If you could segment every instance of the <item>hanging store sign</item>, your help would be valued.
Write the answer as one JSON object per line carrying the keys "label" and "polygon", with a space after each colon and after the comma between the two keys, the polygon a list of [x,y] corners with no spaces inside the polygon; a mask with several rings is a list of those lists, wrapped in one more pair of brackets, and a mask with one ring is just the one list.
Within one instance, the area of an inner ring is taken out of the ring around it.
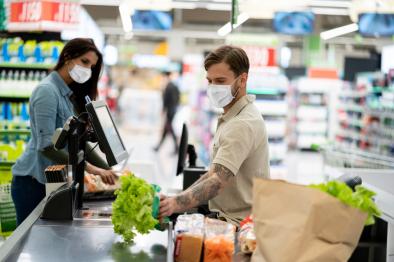
{"label": "hanging store sign", "polygon": [[248,56],[251,68],[262,67],[271,67],[276,66],[276,50],[273,48],[269,48],[258,46],[241,46],[242,49],[244,49]]}
{"label": "hanging store sign", "polygon": [[73,0],[11,0],[9,7],[10,8],[8,25],[7,28],[10,31],[61,31],[64,29],[69,29],[74,28],[79,24],[80,4],[79,0],[71,1]]}

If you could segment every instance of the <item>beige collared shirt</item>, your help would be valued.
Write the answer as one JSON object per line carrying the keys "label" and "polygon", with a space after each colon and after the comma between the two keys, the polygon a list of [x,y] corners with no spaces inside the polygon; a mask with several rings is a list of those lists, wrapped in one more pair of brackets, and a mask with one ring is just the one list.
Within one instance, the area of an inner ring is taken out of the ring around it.
{"label": "beige collared shirt", "polygon": [[219,212],[219,216],[224,217],[227,221],[237,225],[247,216],[251,214],[252,202],[252,189],[254,177],[269,178],[270,174],[269,165],[269,158],[268,139],[264,121],[262,116],[258,108],[253,103],[256,97],[249,95],[243,97],[234,104],[227,113],[220,116],[218,122],[217,130],[214,137],[212,164],[219,164],[227,168],[235,175],[235,179],[216,197],[208,202],[211,211]]}

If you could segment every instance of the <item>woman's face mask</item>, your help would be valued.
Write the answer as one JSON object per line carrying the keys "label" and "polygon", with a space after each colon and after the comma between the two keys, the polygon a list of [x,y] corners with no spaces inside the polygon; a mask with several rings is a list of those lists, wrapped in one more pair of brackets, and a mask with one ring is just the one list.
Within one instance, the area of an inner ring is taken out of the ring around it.
{"label": "woman's face mask", "polygon": [[73,67],[69,72],[70,77],[76,82],[80,84],[84,83],[89,80],[92,74],[92,72],[91,68],[87,68],[80,65],[74,63],[74,65]]}
{"label": "woman's face mask", "polygon": [[232,102],[233,100],[237,95],[239,91],[240,87],[238,87],[236,92],[233,96],[232,91],[232,89],[233,85],[237,82],[238,78],[239,77],[237,77],[232,84],[219,85],[215,84],[210,84],[208,85],[208,89],[207,91],[208,97],[213,106],[219,108],[223,108]]}

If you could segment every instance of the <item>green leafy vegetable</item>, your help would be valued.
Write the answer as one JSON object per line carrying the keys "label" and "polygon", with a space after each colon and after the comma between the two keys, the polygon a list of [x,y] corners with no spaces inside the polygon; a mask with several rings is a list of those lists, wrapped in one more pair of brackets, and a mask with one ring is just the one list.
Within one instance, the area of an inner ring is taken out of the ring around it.
{"label": "green leafy vegetable", "polygon": [[112,205],[113,211],[112,218],[112,222],[114,226],[114,231],[122,236],[126,243],[131,243],[136,235],[136,231],[142,234],[149,233],[149,231],[153,229],[158,222],[152,215],[152,208],[155,192],[152,186],[142,179],[138,178],[132,175],[121,176],[121,188],[116,191],[117,198]]}
{"label": "green leafy vegetable", "polygon": [[354,193],[351,188],[344,183],[339,181],[331,181],[322,184],[310,185],[310,187],[318,189],[331,195],[339,199],[343,203],[348,205],[359,209],[364,212],[368,213],[368,217],[365,224],[367,225],[371,225],[375,223],[374,217],[381,217],[381,212],[376,205],[373,200],[373,198],[376,194],[372,191],[369,190],[364,187],[360,186],[356,186]]}

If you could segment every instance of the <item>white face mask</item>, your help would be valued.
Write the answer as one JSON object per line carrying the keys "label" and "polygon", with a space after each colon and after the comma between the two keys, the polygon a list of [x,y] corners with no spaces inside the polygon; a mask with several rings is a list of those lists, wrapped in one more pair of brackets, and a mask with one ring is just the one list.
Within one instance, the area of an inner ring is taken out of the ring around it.
{"label": "white face mask", "polygon": [[77,64],[75,64],[73,68],[70,70],[69,71],[70,77],[76,82],[80,84],[84,83],[90,79],[92,72],[93,71],[89,68],[84,67]]}
{"label": "white face mask", "polygon": [[[229,104],[230,104],[232,100],[236,97],[240,88],[239,87],[235,94],[236,95],[232,95],[232,85],[234,84],[228,85],[221,85],[209,84],[208,87],[207,94],[209,99],[213,106],[219,108],[223,108]],[[237,78],[236,80],[232,83],[236,82]]]}

